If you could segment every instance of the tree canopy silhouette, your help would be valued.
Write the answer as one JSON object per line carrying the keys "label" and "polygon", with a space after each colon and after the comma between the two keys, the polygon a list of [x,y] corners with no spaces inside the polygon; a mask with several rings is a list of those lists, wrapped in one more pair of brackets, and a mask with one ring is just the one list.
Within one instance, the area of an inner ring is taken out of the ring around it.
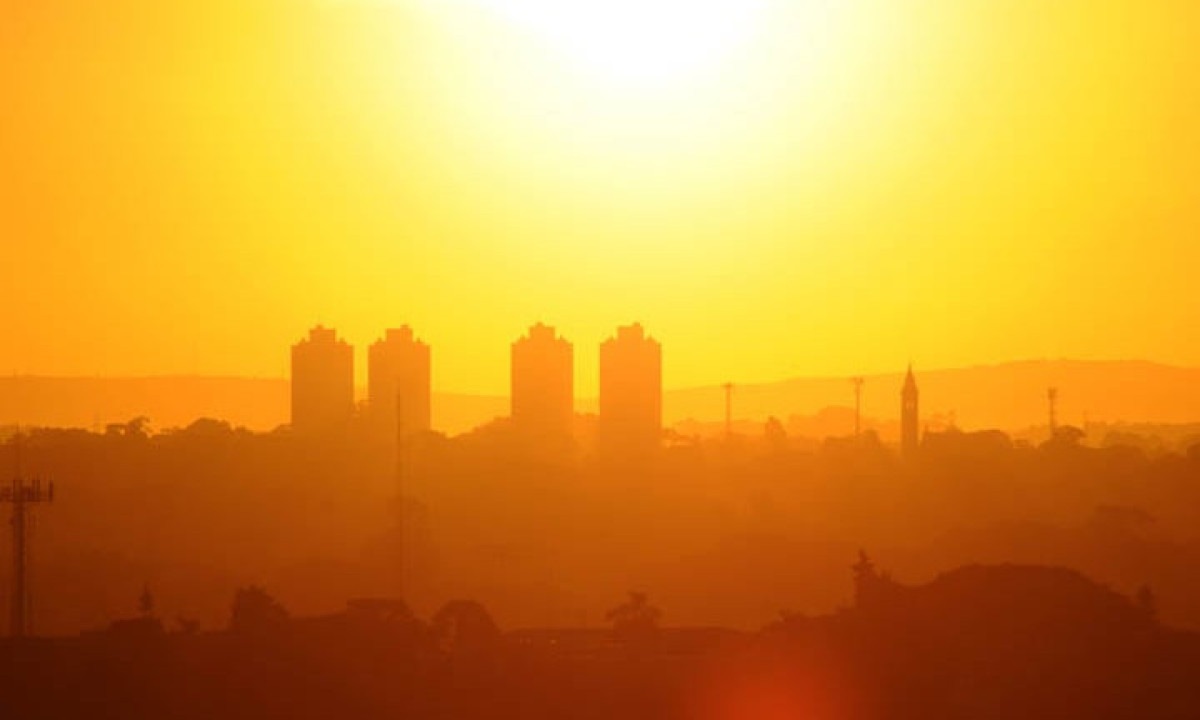
{"label": "tree canopy silhouette", "polygon": [[240,588],[236,591],[232,606],[230,626],[231,631],[237,634],[258,634],[271,631],[285,625],[289,617],[285,608],[261,587],[254,585]]}
{"label": "tree canopy silhouette", "polygon": [[626,601],[609,610],[605,617],[611,622],[614,637],[623,642],[642,642],[656,638],[659,632],[662,612],[650,603],[647,594],[643,592],[631,591]]}

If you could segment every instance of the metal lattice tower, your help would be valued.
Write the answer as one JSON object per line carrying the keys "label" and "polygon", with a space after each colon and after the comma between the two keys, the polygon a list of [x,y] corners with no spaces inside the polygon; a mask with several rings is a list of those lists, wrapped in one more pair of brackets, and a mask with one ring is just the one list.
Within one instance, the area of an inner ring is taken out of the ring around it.
{"label": "metal lattice tower", "polygon": [[15,440],[16,468],[10,487],[0,488],[0,504],[12,504],[11,524],[12,530],[13,569],[11,607],[11,636],[15,638],[27,637],[32,631],[32,594],[29,580],[30,558],[30,536],[33,505],[54,502],[54,486],[53,481],[44,486],[40,478],[26,479],[21,472],[21,441],[19,436]]}

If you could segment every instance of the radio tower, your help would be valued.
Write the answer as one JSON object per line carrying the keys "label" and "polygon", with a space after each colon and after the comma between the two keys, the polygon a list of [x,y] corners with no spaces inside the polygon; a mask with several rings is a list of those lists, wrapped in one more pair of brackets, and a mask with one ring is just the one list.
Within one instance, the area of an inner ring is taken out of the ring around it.
{"label": "radio tower", "polygon": [[32,596],[29,581],[29,545],[33,505],[54,502],[54,485],[52,481],[44,488],[39,477],[27,482],[21,473],[21,438],[19,433],[15,440],[16,470],[10,487],[0,488],[0,503],[12,504],[12,516],[13,578],[11,604],[11,636],[15,638],[25,638],[32,632]]}

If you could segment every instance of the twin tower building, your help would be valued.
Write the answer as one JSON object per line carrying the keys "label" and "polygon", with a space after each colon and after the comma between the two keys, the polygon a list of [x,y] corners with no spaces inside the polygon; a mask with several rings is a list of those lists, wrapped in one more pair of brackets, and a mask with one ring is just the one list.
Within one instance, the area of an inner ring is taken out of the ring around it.
{"label": "twin tower building", "polygon": [[[660,444],[662,421],[662,367],[660,343],[647,336],[639,324],[619,328],[616,335],[600,345],[600,377],[597,440],[602,451],[617,455],[638,455],[653,452]],[[541,322],[511,345],[511,420],[514,431],[525,440],[551,448],[569,445],[574,433],[574,352],[572,344]],[[362,419],[382,432],[407,434],[428,431],[431,427],[431,349],[406,326],[388,330],[384,337],[370,346],[368,358],[368,396]],[[314,434],[334,432],[347,427],[356,416],[353,346],[338,338],[334,330],[319,326],[310,330],[308,337],[291,348],[291,425],[296,432]]]}

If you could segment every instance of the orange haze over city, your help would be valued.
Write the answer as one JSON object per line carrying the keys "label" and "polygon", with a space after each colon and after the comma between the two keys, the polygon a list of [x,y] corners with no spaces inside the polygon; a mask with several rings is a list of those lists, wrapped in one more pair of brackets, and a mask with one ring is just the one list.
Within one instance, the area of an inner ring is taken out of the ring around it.
{"label": "orange haze over city", "polygon": [[1200,713],[1200,0],[0,0],[0,719],[460,720],[1180,720]]}

